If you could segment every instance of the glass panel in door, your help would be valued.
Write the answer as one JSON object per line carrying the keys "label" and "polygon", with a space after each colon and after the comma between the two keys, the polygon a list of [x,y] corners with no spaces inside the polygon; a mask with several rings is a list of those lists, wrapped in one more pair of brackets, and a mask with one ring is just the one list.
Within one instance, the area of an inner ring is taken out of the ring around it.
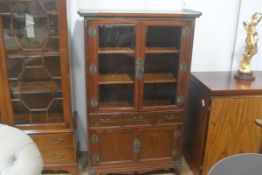
{"label": "glass panel in door", "polygon": [[145,52],[144,75],[144,90],[143,105],[144,107],[155,106],[176,105],[177,91],[178,69],[180,53],[181,27],[179,26],[147,26],[145,44]]}
{"label": "glass panel in door", "polygon": [[8,72],[8,77],[11,95],[11,101],[13,109],[14,119],[14,125],[34,124],[61,123],[64,123],[63,110],[63,92],[61,88],[61,80],[62,80],[60,68],[59,37],[58,32],[57,9],[56,0],[30,0],[26,1],[18,0],[8,4],[11,6],[11,13],[3,14],[3,31],[6,55],[6,61]]}
{"label": "glass panel in door", "polygon": [[98,80],[99,92],[99,107],[107,107],[111,108],[118,107],[134,107],[134,96],[135,78],[134,80],[135,65],[136,27],[133,25],[98,25],[99,34],[98,53],[99,76]]}

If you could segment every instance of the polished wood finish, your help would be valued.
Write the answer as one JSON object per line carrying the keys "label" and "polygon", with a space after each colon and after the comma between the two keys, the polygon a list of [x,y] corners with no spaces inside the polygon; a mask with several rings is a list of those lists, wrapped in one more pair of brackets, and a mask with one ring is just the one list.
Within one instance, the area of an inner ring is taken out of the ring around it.
{"label": "polished wood finish", "polygon": [[[66,0],[53,0],[48,2],[42,1],[37,1],[32,5],[31,1],[22,2],[17,8],[12,8],[8,11],[0,14],[0,96],[1,114],[5,114],[4,123],[18,128],[29,134],[38,146],[43,157],[45,170],[66,171],[71,172],[72,175],[78,175],[78,170],[76,152],[76,145],[72,115],[70,91],[70,78],[68,52]],[[29,9],[26,13],[32,16],[36,25],[33,25],[35,36],[31,38],[27,35],[25,24],[25,9]],[[45,43],[39,44],[34,37],[38,37],[40,43],[45,36]],[[11,6],[10,2],[6,2]]]}
{"label": "polished wood finish", "polygon": [[186,145],[185,154],[189,163],[196,174],[207,174],[210,168],[218,161],[228,156],[240,153],[245,153],[249,152],[258,153],[260,150],[262,134],[261,133],[261,129],[255,124],[256,119],[262,119],[262,80],[261,78],[262,72],[254,72],[257,76],[256,80],[252,82],[248,81],[240,81],[234,79],[235,72],[207,72],[205,73],[193,73],[191,78],[190,105],[187,124]]}
{"label": "polished wood finish", "polygon": [[[118,13],[81,13],[85,18],[85,43],[87,90],[88,132],[88,144],[89,152],[88,160],[90,173],[94,174],[125,173],[140,173],[151,172],[164,169],[172,169],[178,174],[180,174],[182,151],[184,118],[187,104],[189,78],[195,19],[200,13],[187,11],[172,14]],[[158,37],[163,34],[162,38]]]}

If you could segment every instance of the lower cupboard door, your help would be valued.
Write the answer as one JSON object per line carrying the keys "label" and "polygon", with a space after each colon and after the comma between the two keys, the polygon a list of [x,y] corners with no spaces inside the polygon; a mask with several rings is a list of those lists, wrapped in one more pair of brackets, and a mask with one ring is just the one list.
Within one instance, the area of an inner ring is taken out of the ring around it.
{"label": "lower cupboard door", "polygon": [[91,154],[89,160],[91,159],[92,165],[93,166],[104,165],[106,166],[111,164],[120,163],[129,163],[134,161],[133,144],[135,134],[134,130],[130,129],[110,129],[108,130],[100,130],[92,132],[91,136]]}
{"label": "lower cupboard door", "polygon": [[173,126],[169,127],[164,126],[166,127],[153,128],[149,129],[139,129],[137,135],[138,139],[141,144],[141,148],[139,153],[138,154],[138,155],[140,162],[146,161],[150,161],[154,162],[157,161],[161,161],[161,163],[164,161],[169,161],[167,162],[173,161],[180,160],[181,154],[181,129],[182,128]]}

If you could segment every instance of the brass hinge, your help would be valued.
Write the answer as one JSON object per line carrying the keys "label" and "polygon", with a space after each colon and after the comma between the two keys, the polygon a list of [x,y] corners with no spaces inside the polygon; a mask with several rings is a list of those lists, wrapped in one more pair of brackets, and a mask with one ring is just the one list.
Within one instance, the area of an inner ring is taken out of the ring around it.
{"label": "brass hinge", "polygon": [[185,37],[191,36],[190,35],[190,30],[189,26],[185,26],[182,31],[182,35]]}
{"label": "brass hinge", "polygon": [[180,69],[184,74],[187,70],[187,66],[184,62],[182,65],[181,63]]}
{"label": "brass hinge", "polygon": [[98,142],[98,138],[96,134],[93,134],[91,140],[92,140],[92,144],[97,144]]}
{"label": "brass hinge", "polygon": [[91,107],[94,109],[98,106],[98,103],[96,99],[94,98],[92,98],[90,102]]}
{"label": "brass hinge", "polygon": [[175,159],[178,157],[179,153],[175,147],[172,151],[172,157]]}
{"label": "brass hinge", "polygon": [[179,139],[181,135],[181,132],[178,128],[174,133],[174,137],[175,139]]}
{"label": "brass hinge", "polygon": [[94,162],[99,162],[100,160],[100,156],[98,154],[94,154],[92,158]]}
{"label": "brass hinge", "polygon": [[136,62],[136,78],[140,80],[142,80],[144,75],[144,60],[142,59],[137,59]]}
{"label": "brass hinge", "polygon": [[177,98],[177,102],[176,100],[177,104],[178,105],[182,105],[184,103],[184,99],[183,95],[179,95]]}
{"label": "brass hinge", "polygon": [[97,68],[96,64],[92,64],[89,66],[89,70],[92,75],[96,74],[97,70]]}
{"label": "brass hinge", "polygon": [[137,154],[139,153],[141,148],[141,144],[139,140],[137,139],[135,139],[133,143],[133,151],[136,155]]}
{"label": "brass hinge", "polygon": [[91,37],[95,37],[96,35],[96,28],[94,27],[89,27],[88,30],[88,36]]}

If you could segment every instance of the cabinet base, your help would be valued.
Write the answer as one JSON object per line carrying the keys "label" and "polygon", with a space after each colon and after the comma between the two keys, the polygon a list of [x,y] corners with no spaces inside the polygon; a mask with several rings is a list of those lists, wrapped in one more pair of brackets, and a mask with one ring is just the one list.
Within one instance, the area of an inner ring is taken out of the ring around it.
{"label": "cabinet base", "polygon": [[79,174],[78,165],[75,163],[66,163],[64,164],[53,164],[47,165],[45,166],[43,171],[44,173],[46,172],[50,173],[48,172],[57,172],[61,173],[62,172],[66,172],[70,174],[71,175],[77,175]]}
{"label": "cabinet base", "polygon": [[162,163],[141,163],[126,165],[120,166],[122,165],[115,166],[115,167],[103,165],[103,166],[92,167],[88,168],[88,171],[90,175],[99,174],[99,175],[104,174],[102,175],[111,174],[115,174],[119,173],[124,174],[146,173],[158,172],[161,171],[168,172],[172,171],[178,175],[180,174],[181,170],[181,161],[174,161],[176,162]]}

